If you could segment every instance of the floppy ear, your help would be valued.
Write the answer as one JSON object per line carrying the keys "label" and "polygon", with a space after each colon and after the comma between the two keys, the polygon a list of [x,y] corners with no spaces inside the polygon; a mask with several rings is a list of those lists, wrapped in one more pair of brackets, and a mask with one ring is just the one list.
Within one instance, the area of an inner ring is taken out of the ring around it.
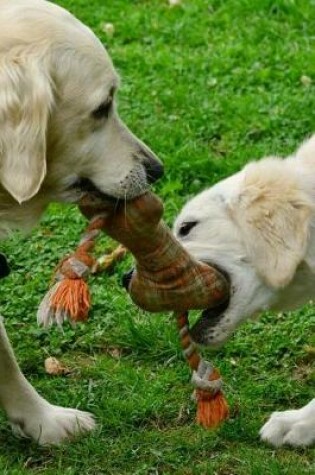
{"label": "floppy ear", "polygon": [[8,53],[0,57],[0,182],[7,191],[20,203],[29,199],[37,193],[46,174],[46,132],[49,115],[53,102],[53,97],[51,85],[43,63],[40,58],[33,55],[22,56],[23,54],[13,56]]}
{"label": "floppy ear", "polygon": [[307,196],[303,191],[298,183],[294,173],[287,167],[285,162],[279,159],[268,158],[259,162],[251,164],[244,169],[244,179],[239,193],[230,205],[231,216],[239,227],[248,255],[258,272],[267,284],[275,288],[285,287],[293,277],[297,267],[305,255],[309,232],[310,218],[313,206]]}

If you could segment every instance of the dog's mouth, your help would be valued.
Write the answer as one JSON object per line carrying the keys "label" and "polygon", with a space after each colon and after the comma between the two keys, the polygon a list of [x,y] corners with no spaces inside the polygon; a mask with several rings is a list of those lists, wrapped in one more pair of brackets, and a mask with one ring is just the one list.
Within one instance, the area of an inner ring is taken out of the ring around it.
{"label": "dog's mouth", "polygon": [[150,188],[150,185],[154,183],[163,175],[163,166],[158,159],[152,158],[134,166],[124,178],[117,182],[115,187],[112,183],[105,192],[99,183],[96,177],[94,181],[85,177],[77,177],[73,183],[63,192],[63,197],[65,201],[81,204],[83,200],[84,205],[96,208],[104,203],[112,202],[117,203],[123,201],[131,201],[147,192]]}
{"label": "dog's mouth", "polygon": [[69,188],[78,194],[79,200],[86,198],[96,203],[100,203],[101,204],[106,201],[115,202],[119,201],[119,199],[115,197],[105,193],[99,190],[90,179],[86,178],[80,178]]}
{"label": "dog's mouth", "polygon": [[112,196],[101,191],[90,179],[86,178],[78,178],[73,180],[71,184],[67,184],[60,190],[59,197],[63,203],[64,202],[76,204],[80,204],[83,202],[88,206],[95,207],[100,206],[104,203],[111,203],[115,202],[120,201],[117,197]]}
{"label": "dog's mouth", "polygon": [[[201,316],[193,326],[191,327],[190,332],[192,338],[197,344],[207,345],[211,339],[211,335],[213,334],[216,327],[224,317],[225,313],[229,306],[230,302],[230,296],[225,300],[225,301],[214,307],[205,309],[201,314]],[[203,261],[208,265],[214,268],[223,275],[229,284],[232,283],[229,274],[223,269],[216,264],[211,263]]]}
{"label": "dog's mouth", "polygon": [[190,328],[190,334],[192,338],[196,343],[204,345],[209,345],[211,342],[211,337],[214,332],[216,327],[220,322],[222,320],[229,305],[229,298],[227,301],[215,307],[207,309],[202,312],[201,316],[194,325]]}
{"label": "dog's mouth", "polygon": [[107,208],[110,210],[122,200],[118,198],[105,193],[98,189],[98,188],[89,178],[77,178],[62,194],[62,201],[78,205],[83,215],[88,219],[90,219],[99,214],[103,214]]}

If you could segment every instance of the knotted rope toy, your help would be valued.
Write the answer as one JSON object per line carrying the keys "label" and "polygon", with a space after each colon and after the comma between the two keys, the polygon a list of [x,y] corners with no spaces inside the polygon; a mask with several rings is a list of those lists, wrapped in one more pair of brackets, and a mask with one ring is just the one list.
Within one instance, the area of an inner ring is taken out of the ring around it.
{"label": "knotted rope toy", "polygon": [[55,283],[45,296],[39,306],[37,314],[37,320],[39,324],[47,327],[54,323],[61,326],[66,319],[73,323],[87,320],[89,311],[91,306],[91,296],[86,280],[90,274],[109,269],[115,262],[123,258],[128,250],[123,245],[119,245],[113,252],[97,260],[91,255],[95,245],[95,240],[102,230],[103,222],[103,216],[98,216],[91,221],[84,234],[75,252],[61,261],[58,266],[55,275]]}
{"label": "knotted rope toy", "polygon": [[[66,318],[76,321],[86,319],[89,305],[89,295],[84,279],[95,267],[95,261],[90,254],[94,245],[94,240],[101,230],[105,231],[108,235],[122,244],[133,254],[136,260],[136,267],[129,279],[128,292],[137,305],[150,312],[173,311],[177,314],[184,352],[193,371],[193,382],[197,388],[196,395],[198,405],[197,420],[200,424],[209,427],[215,426],[228,416],[227,404],[221,391],[221,381],[219,373],[199,357],[195,344],[190,339],[188,323],[186,312],[193,309],[199,310],[214,307],[226,300],[229,293],[229,284],[220,272],[205,264],[196,260],[182,247],[162,220],[163,206],[161,202],[154,194],[149,192],[127,203],[119,203],[115,206],[108,203],[98,207],[82,201],[80,208],[84,215],[88,217],[94,216],[76,252],[59,265],[57,288],[52,287],[39,308],[38,319],[40,323],[49,324],[56,322],[60,324]],[[71,284],[70,280],[79,280],[80,283]],[[78,295],[80,288],[84,290]]]}

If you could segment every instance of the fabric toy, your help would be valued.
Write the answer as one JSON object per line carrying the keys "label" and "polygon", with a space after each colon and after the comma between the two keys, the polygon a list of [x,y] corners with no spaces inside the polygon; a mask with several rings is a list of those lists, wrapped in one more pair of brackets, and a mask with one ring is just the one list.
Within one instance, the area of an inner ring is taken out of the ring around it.
{"label": "fabric toy", "polygon": [[88,287],[85,281],[88,274],[97,268],[97,262],[91,255],[95,239],[101,230],[125,246],[135,256],[136,266],[129,280],[128,291],[134,302],[143,309],[151,312],[174,311],[178,317],[181,339],[185,354],[193,371],[193,382],[197,388],[196,393],[198,405],[197,419],[200,424],[209,427],[215,426],[228,415],[228,408],[222,392],[220,375],[211,365],[200,358],[195,345],[190,338],[187,313],[188,310],[214,307],[226,300],[229,294],[229,284],[220,272],[207,265],[192,258],[176,239],[162,220],[163,206],[161,202],[153,193],[147,193],[129,202],[114,204],[109,202],[96,207],[94,202],[90,204],[88,198],[82,200],[80,208],[83,214],[89,218],[93,216],[76,252],[64,260],[58,267],[56,284],[48,293],[39,307],[38,322],[47,325],[55,322],[60,324],[66,319],[77,321],[86,320],[90,304]]}

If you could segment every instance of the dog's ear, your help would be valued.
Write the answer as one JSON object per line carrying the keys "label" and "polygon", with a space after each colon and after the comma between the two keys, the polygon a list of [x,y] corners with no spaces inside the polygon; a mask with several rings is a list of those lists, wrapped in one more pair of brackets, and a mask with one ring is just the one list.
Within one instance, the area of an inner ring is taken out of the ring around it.
{"label": "dog's ear", "polygon": [[4,188],[20,203],[32,198],[38,191],[46,174],[46,132],[49,115],[53,102],[53,94],[51,85],[42,60],[34,55],[25,55],[5,53],[0,58],[0,181]]}
{"label": "dog's ear", "polygon": [[259,162],[248,165],[244,170],[243,180],[240,190],[229,205],[229,210],[239,229],[248,255],[257,271],[269,286],[280,288],[286,286],[292,279],[297,267],[304,257],[308,240],[310,220],[312,209],[312,204],[297,182],[296,176],[281,159],[268,158]]}

